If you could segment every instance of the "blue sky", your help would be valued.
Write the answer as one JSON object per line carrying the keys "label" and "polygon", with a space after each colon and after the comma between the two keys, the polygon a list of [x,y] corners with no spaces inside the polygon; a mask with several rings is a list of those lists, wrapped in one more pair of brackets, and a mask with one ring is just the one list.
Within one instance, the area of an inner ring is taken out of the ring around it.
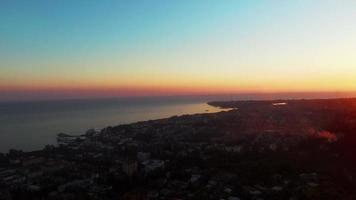
{"label": "blue sky", "polygon": [[[2,54],[28,53],[32,56],[41,56],[45,54],[59,56],[68,54],[68,50],[86,54],[92,48],[98,48],[110,54],[110,50],[114,50],[138,47],[154,41],[156,46],[168,42],[176,42],[187,37],[196,37],[209,30],[214,23],[219,23],[227,16],[246,7],[246,3],[233,3],[234,9],[231,4],[206,3],[201,1],[109,1],[10,1],[2,4],[0,9],[2,41]],[[75,50],[67,48],[75,46]]]}
{"label": "blue sky", "polygon": [[212,88],[211,93],[220,89],[224,91],[279,91],[290,90],[295,91],[322,90],[356,90],[356,83],[352,80],[356,73],[355,58],[356,43],[355,38],[356,2],[351,0],[336,1],[326,0],[309,1],[305,0],[287,1],[268,0],[245,1],[201,1],[197,0],[155,1],[113,1],[76,1],[14,0],[0,2],[0,81],[1,87],[22,90],[57,88],[62,90],[76,88],[111,88],[152,88],[163,87],[168,90],[192,91],[209,91],[207,87]]}

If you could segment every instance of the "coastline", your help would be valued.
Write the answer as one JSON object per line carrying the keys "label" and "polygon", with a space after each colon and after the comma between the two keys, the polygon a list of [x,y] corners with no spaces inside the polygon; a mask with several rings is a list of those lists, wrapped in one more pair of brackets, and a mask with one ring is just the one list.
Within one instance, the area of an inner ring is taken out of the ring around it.
{"label": "coastline", "polygon": [[[356,137],[353,133],[356,127],[356,99],[332,99],[327,100],[260,101],[221,102],[210,103],[224,107],[231,106],[239,108],[221,112],[185,115],[106,127],[99,131],[91,129],[84,134],[76,137],[62,134],[63,139],[58,147],[50,145],[39,151],[28,152],[12,151],[7,155],[0,154],[0,182],[9,193],[19,195],[34,194],[34,199],[45,198],[55,195],[62,199],[69,197],[78,198],[82,195],[93,194],[86,199],[124,199],[132,194],[147,197],[169,199],[177,197],[185,199],[213,199],[226,198],[253,199],[257,197],[265,199],[308,199],[312,195],[320,198],[343,199],[356,194],[348,175],[354,173],[354,152]],[[342,169],[348,173],[343,174],[337,173],[337,179],[334,172]],[[337,193],[329,188],[338,187]]]}
{"label": "coastline", "polygon": [[0,115],[0,147],[0,152],[6,153],[10,149],[22,149],[26,151],[39,150],[49,143],[51,145],[56,144],[56,134],[63,132],[76,135],[84,133],[86,130],[94,128],[98,130],[110,126],[121,124],[127,124],[142,121],[165,118],[177,115],[200,113],[216,112],[220,110],[205,103],[196,102],[195,100],[184,100],[168,101],[164,100],[162,105],[155,101],[143,102],[125,102],[110,100],[101,101],[97,104],[93,101],[85,103],[67,101],[63,102],[50,102],[32,105],[32,103],[11,106],[4,109],[0,107],[1,112]]}
{"label": "coastline", "polygon": [[[273,106],[274,103],[282,102],[287,104],[292,104],[296,102],[310,102],[312,107],[314,104],[318,104],[321,102],[329,102],[338,101],[342,101],[343,103],[347,103],[351,101],[355,101],[356,98],[327,98],[323,99],[288,99],[282,100],[284,99],[268,100],[240,100],[234,101],[236,100],[230,101],[209,101],[205,103],[205,104],[217,109],[201,110],[201,112],[195,113],[175,115],[172,115],[168,117],[159,118],[143,120],[136,121],[128,123],[124,123],[113,125],[106,126],[100,129],[86,128],[86,130],[95,130],[98,132],[109,127],[124,126],[150,122],[166,120],[172,118],[188,116],[193,116],[197,115],[198,116],[203,114],[207,114],[207,115],[216,113],[236,110],[242,107],[249,107],[249,110],[255,106],[264,106],[268,105]],[[64,133],[70,136],[79,137],[85,135],[86,131],[74,134],[69,132],[70,133]],[[33,152],[42,151],[44,147],[36,150],[25,151],[27,152]],[[56,135],[63,133],[63,130],[55,135],[53,135],[53,139],[57,139]],[[52,145],[57,146],[58,142],[56,144],[46,144],[47,145]],[[20,149],[14,149],[22,151],[21,147]],[[6,151],[2,153],[8,153]],[[257,109],[252,109],[255,110]]]}

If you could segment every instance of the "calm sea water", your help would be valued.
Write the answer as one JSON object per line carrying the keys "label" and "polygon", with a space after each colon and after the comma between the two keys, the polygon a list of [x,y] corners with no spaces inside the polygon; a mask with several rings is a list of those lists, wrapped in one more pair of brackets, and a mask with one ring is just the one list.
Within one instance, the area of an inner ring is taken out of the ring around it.
{"label": "calm sea water", "polygon": [[219,110],[206,104],[207,101],[218,100],[264,99],[293,98],[298,98],[341,97],[346,95],[336,94],[313,95],[289,94],[261,95],[255,95],[250,95],[221,96],[169,97],[133,98],[90,100],[73,100],[51,101],[23,102],[14,102],[0,103],[0,152],[7,152],[10,148],[28,151],[35,150],[43,148],[47,144],[56,144],[56,134],[62,132],[72,134],[80,134],[91,128],[99,129],[110,126],[146,120],[164,118],[176,115],[213,112],[218,112]]}
{"label": "calm sea water", "polygon": [[79,134],[84,133],[87,129],[92,128],[100,129],[109,126],[146,120],[164,118],[176,115],[213,112],[218,112],[219,109],[207,105],[203,99],[195,98],[170,98],[166,97],[164,98],[142,98],[120,99],[92,100],[76,100],[54,101],[6,103],[0,103],[0,152],[7,152],[10,148],[26,150],[27,151],[41,149],[47,144],[56,144],[56,134],[61,132],[73,134]]}

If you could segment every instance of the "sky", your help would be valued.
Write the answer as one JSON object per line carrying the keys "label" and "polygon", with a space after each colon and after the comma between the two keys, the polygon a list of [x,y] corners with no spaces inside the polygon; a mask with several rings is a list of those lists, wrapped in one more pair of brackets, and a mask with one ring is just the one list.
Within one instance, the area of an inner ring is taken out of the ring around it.
{"label": "sky", "polygon": [[296,0],[292,1],[276,0],[207,0],[99,0],[62,0],[58,1],[38,0],[1,0],[0,5],[0,100],[10,100],[46,98],[171,95],[190,94],[209,94],[251,92],[295,92],[356,91],[356,0]]}

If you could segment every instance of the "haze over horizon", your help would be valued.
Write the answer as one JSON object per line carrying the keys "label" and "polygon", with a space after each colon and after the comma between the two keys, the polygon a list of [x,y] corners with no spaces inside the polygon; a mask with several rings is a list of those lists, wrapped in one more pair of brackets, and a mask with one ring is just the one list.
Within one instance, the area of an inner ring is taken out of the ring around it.
{"label": "haze over horizon", "polygon": [[190,1],[186,0],[168,1],[159,0],[149,1],[44,1],[19,1],[0,1],[0,101],[5,100],[129,96],[186,95],[211,94],[296,92],[338,92],[343,93],[356,91],[356,36],[356,1],[350,0],[281,1],[273,0],[243,1]]}

